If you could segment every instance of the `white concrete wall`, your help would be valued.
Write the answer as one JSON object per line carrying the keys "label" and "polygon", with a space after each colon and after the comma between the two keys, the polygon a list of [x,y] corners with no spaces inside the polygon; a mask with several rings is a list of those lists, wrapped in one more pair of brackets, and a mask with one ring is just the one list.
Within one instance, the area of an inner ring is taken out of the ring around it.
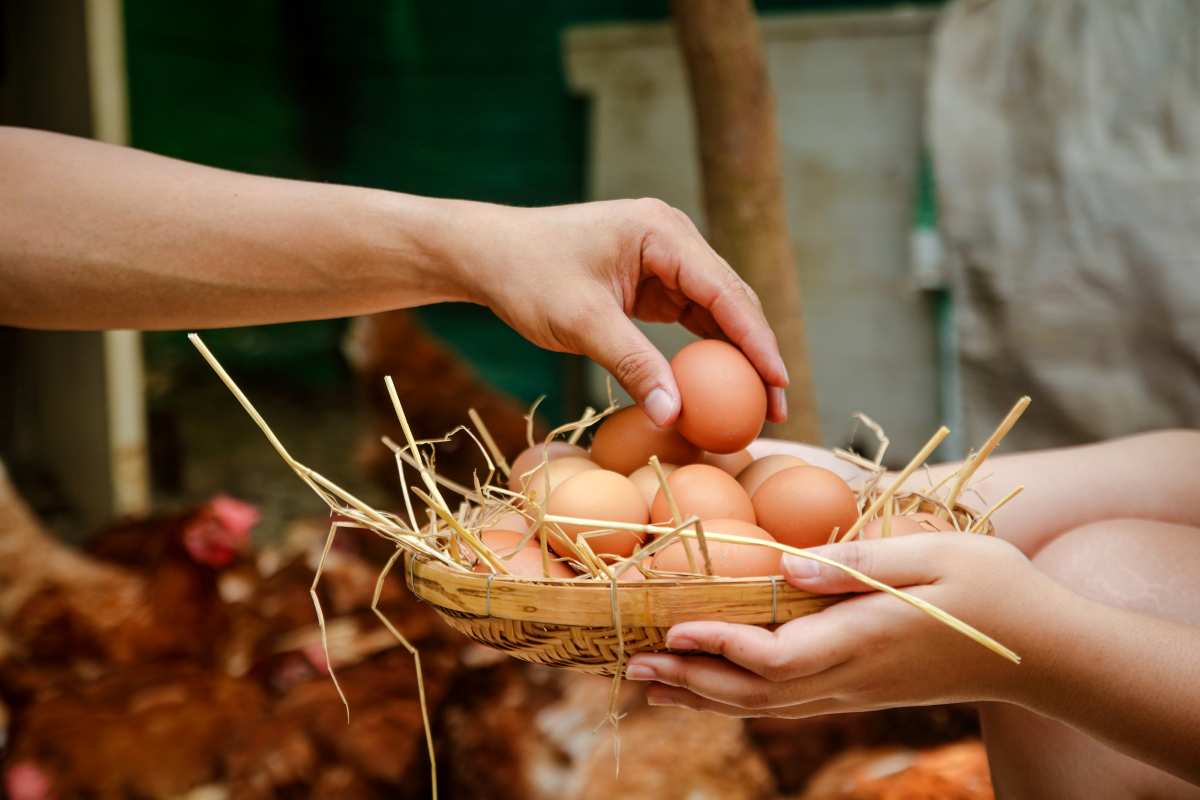
{"label": "white concrete wall", "polygon": [[[893,438],[894,453],[912,454],[939,424],[935,331],[929,300],[913,286],[910,264],[910,238],[922,141],[925,81],[933,14],[921,10],[892,13],[774,16],[763,18],[769,68],[777,99],[793,240],[806,298],[804,309],[826,443],[841,443],[850,429],[850,414],[861,409],[879,420]],[[589,192],[594,199],[658,195],[701,221],[702,210],[693,121],[681,60],[671,31],[665,24],[589,26],[568,31],[565,43],[568,76],[573,88],[592,99]],[[660,326],[646,326],[668,356],[689,339],[686,334]],[[604,374],[593,365],[589,380],[590,393],[602,399]]]}

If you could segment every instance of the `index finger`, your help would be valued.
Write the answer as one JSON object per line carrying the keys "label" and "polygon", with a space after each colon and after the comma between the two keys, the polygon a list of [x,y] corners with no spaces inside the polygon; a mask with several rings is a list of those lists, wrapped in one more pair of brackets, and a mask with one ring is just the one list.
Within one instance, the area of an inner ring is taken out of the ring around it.
{"label": "index finger", "polygon": [[729,340],[741,349],[768,385],[778,387],[788,386],[788,375],[775,337],[752,290],[737,274],[708,244],[689,221],[676,241],[681,253],[658,249],[657,237],[650,237],[643,255],[644,263],[668,288],[679,290],[692,301],[709,312]]}

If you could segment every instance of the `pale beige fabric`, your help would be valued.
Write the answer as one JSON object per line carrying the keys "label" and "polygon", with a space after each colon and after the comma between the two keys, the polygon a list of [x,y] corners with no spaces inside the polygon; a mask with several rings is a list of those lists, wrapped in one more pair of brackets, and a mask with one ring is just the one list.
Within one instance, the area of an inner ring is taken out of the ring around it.
{"label": "pale beige fabric", "polygon": [[1098,439],[1147,429],[1200,424],[1200,4],[1192,0],[963,0],[948,7],[937,34],[930,97],[930,137],[939,187],[940,217],[956,295],[966,417],[971,441],[980,439],[1019,394],[1030,393],[1036,401],[1010,441],[1023,448]]}

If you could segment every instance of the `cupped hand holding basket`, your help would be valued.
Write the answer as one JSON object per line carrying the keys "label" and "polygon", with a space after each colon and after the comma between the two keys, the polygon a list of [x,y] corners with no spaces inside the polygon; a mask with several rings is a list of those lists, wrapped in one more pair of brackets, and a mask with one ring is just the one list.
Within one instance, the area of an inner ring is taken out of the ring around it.
{"label": "cupped hand holding basket", "polygon": [[666,643],[673,650],[694,651],[723,657],[640,654],[631,657],[626,678],[653,682],[647,693],[651,705],[679,706],[736,716],[806,717],[902,706],[984,700],[1022,703],[1046,651],[1046,628],[1028,625],[1029,598],[1036,597],[1049,608],[1063,608],[1065,591],[1037,569],[1015,546],[994,537],[929,533],[865,542],[855,541],[815,548],[815,552],[923,599],[996,635],[1025,656],[1022,666],[996,657],[918,610],[870,589],[842,572],[809,560],[784,556],[784,577],[796,588],[817,594],[864,593],[770,630],[764,627],[713,621],[684,622],[671,628]]}

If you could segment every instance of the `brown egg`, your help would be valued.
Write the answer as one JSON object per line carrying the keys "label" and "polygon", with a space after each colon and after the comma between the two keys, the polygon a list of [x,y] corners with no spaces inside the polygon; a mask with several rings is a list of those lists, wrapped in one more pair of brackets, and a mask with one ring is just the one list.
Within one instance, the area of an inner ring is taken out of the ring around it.
{"label": "brown egg", "polygon": [[528,531],[532,523],[527,517],[516,511],[505,511],[489,524],[489,528],[510,531],[517,531],[523,533]]}
{"label": "brown egg", "polygon": [[767,406],[766,390],[760,376],[741,351],[732,345],[718,340],[701,340],[687,345],[672,359],[671,366],[680,390],[681,410],[675,427],[687,440],[710,452],[728,454],[743,449],[759,435],[765,421]]}
{"label": "brown egg", "polygon": [[[649,508],[652,504],[655,496],[661,487],[658,477],[652,465],[647,464],[630,473],[628,477],[640,490]],[[661,464],[664,474],[670,476],[678,467],[672,464]]]}
{"label": "brown egg", "polygon": [[701,462],[721,469],[732,476],[736,476],[753,462],[753,458],[747,450],[743,449],[731,454],[704,453],[702,457]]}
{"label": "brown egg", "polygon": [[[640,491],[627,477],[609,470],[592,470],[579,473],[560,484],[551,495],[546,509],[550,514],[636,524],[642,525],[648,521],[648,511]],[[644,533],[628,531],[609,531],[593,534],[591,528],[570,524],[562,524],[562,530],[573,540],[584,534],[592,551],[624,557],[630,555],[644,539]],[[552,538],[551,545],[563,555],[568,555],[565,548]]]}
{"label": "brown egg", "polygon": [[504,557],[512,554],[519,548],[535,543],[533,539],[525,543],[525,533],[507,529],[492,528],[480,532],[480,538],[483,543],[499,556]]}
{"label": "brown egg", "polygon": [[581,472],[599,470],[600,468],[596,463],[586,458],[568,456],[549,462],[543,466],[538,467],[528,474],[523,482],[523,493],[533,501],[538,503],[546,494],[546,481],[548,477],[550,494],[565,481]]}
{"label": "brown egg", "polygon": [[[949,522],[939,518],[934,514],[923,512],[918,512],[913,514],[892,516],[890,535],[898,536],[922,533],[955,531],[954,526]],[[883,525],[883,518],[876,518],[865,525],[860,533],[860,538],[867,539],[876,539],[882,537]]]}
{"label": "brown egg", "polygon": [[[781,553],[771,548],[742,544],[708,541],[707,545],[713,574],[725,577],[751,577],[781,575]],[[768,533],[757,526],[738,519],[714,519],[704,523],[704,530],[764,540],[775,541]],[[690,572],[689,565],[682,541],[676,541],[654,555],[653,569],[672,572]],[[689,541],[695,561],[697,573],[703,574],[703,561],[698,542],[693,539]]]}
{"label": "brown egg", "polygon": [[[676,469],[668,478],[667,483],[678,506],[682,520],[694,515],[703,520],[718,518],[735,518],[750,523],[755,523],[755,513],[750,498],[735,479],[719,468],[703,464],[693,464]],[[671,510],[665,496],[660,489],[651,505],[651,519],[657,523],[670,523],[672,519]]]}
{"label": "brown egg", "polygon": [[835,527],[844,533],[856,520],[858,515],[854,491],[837,474],[819,467],[801,466],[782,470],[764,481],[752,497],[759,524],[781,542],[796,547],[811,547],[826,543]]}
{"label": "brown egg", "polygon": [[[518,549],[515,553],[501,559],[511,575],[529,577],[546,577],[558,579],[566,579],[576,577],[576,573],[567,565],[552,557],[548,560],[547,575],[543,576],[543,566],[541,550],[536,546],[527,546]],[[481,560],[474,565],[473,571],[480,573],[489,573],[493,571],[487,563]]]}
{"label": "brown egg", "polygon": [[751,498],[766,479],[785,469],[800,466],[807,466],[808,462],[794,456],[783,454],[774,454],[755,460],[738,473],[737,479]]}
{"label": "brown egg", "polygon": [[661,463],[687,464],[699,459],[699,450],[674,430],[658,428],[640,408],[632,406],[618,411],[600,423],[592,442],[591,458],[603,468],[627,475],[647,464],[651,455],[657,455]]}
{"label": "brown egg", "polygon": [[547,462],[562,458],[571,457],[588,458],[587,451],[576,445],[561,441],[552,441],[547,445],[540,443],[528,448],[523,451],[511,462],[508,486],[512,491],[520,491],[523,476],[525,476],[543,463],[543,451],[545,452]]}

